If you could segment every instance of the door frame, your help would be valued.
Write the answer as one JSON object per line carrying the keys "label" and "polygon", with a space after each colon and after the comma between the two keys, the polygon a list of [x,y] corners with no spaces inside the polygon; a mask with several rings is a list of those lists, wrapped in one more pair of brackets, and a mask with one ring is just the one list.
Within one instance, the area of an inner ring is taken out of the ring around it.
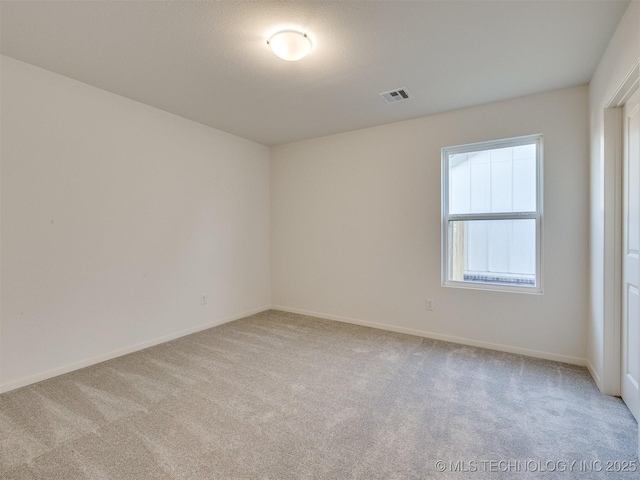
{"label": "door frame", "polygon": [[621,335],[622,325],[622,200],[623,180],[622,176],[623,158],[622,107],[640,86],[640,60],[638,60],[618,88],[604,109],[603,168],[603,177],[605,194],[604,205],[604,287],[603,364],[601,389],[603,393],[614,396],[621,396],[622,354]]}

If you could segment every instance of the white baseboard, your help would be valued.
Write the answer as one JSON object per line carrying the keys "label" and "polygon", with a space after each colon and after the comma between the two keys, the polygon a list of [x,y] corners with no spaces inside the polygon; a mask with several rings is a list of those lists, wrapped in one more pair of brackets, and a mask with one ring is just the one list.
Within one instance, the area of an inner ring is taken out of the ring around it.
{"label": "white baseboard", "polygon": [[444,341],[454,343],[511,353],[581,366],[587,366],[587,359],[548,352],[516,347],[453,336],[379,323],[310,311],[287,307],[273,305],[271,309],[287,312],[300,314],[325,319],[369,327]]}
{"label": "white baseboard", "polygon": [[601,388],[600,378],[589,362],[585,359],[547,352],[516,347],[430,332],[334,315],[281,306],[271,305],[250,310],[231,316],[157,338],[84,360],[46,371],[41,373],[0,385],[0,393],[6,392],[48,379],[156,345],[242,318],[271,309],[293,313],[385,330],[455,343],[511,353],[587,367],[597,385]]}
{"label": "white baseboard", "polygon": [[193,327],[167,335],[143,342],[114,351],[60,367],[56,368],[34,375],[4,384],[0,384],[0,393],[6,392],[83,368],[131,353],[194,333],[265,311],[270,309],[270,306],[264,306],[259,308],[254,309]]}
{"label": "white baseboard", "polygon": [[601,392],[603,392],[603,386],[600,377],[592,365],[589,360],[586,360],[586,366],[594,381]]}

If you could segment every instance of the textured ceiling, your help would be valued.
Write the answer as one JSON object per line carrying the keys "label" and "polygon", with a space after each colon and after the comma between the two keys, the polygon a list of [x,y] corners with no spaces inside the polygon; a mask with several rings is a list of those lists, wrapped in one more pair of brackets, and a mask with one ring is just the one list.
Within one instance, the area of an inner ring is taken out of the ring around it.
{"label": "textured ceiling", "polygon": [[[407,119],[588,82],[629,1],[343,1],[339,2],[317,1],[51,1],[2,1],[1,6],[1,53],[196,121],[268,145],[273,145]],[[275,31],[287,27],[299,28],[308,33],[314,43],[314,51],[299,62],[285,62],[271,53],[265,41]],[[377,93],[405,86],[415,98],[395,104],[385,104]]]}

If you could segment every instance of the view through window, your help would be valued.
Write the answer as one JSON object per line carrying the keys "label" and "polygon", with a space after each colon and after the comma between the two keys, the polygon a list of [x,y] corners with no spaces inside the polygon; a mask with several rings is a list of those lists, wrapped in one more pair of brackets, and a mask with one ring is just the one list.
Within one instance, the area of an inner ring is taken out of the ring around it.
{"label": "view through window", "polygon": [[443,285],[461,286],[535,292],[541,291],[541,265],[542,191],[542,135],[536,135],[443,149]]}

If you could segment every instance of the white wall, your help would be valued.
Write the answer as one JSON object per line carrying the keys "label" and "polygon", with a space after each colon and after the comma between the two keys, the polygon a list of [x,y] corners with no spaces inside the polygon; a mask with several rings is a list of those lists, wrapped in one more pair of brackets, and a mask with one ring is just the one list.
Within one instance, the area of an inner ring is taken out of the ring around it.
{"label": "white wall", "polygon": [[[586,354],[588,235],[588,137],[587,86],[580,86],[488,105],[279,146],[272,148],[271,203],[271,233],[272,299],[274,307],[359,322],[381,324],[394,329],[524,353],[576,363],[584,363]],[[544,134],[544,295],[505,293],[442,287],[440,283],[441,147],[539,133]],[[426,312],[424,299],[434,298],[436,311]]]}
{"label": "white wall", "polygon": [[[254,311],[270,305],[269,236],[269,152],[268,148],[6,57],[1,57],[1,219],[2,311],[0,388],[7,390],[125,352]],[[200,305],[201,293],[209,294],[209,305]]]}
{"label": "white wall", "polygon": [[[613,375],[619,376],[619,370],[612,365],[606,365],[606,369],[610,372],[607,379],[608,386],[603,384],[605,368],[604,346],[606,342],[616,342],[615,334],[610,327],[605,333],[605,318],[609,326],[613,323],[613,317],[618,302],[613,291],[614,274],[614,251],[616,241],[614,219],[615,215],[616,181],[615,165],[609,162],[605,165],[603,148],[604,128],[604,110],[627,75],[640,57],[640,2],[632,1],[616,30],[592,78],[589,88],[590,139],[591,144],[590,167],[590,293],[588,335],[588,355],[589,367],[598,385],[605,393],[616,394],[615,385],[620,380],[609,378]],[[608,261],[605,269],[605,257]]]}

